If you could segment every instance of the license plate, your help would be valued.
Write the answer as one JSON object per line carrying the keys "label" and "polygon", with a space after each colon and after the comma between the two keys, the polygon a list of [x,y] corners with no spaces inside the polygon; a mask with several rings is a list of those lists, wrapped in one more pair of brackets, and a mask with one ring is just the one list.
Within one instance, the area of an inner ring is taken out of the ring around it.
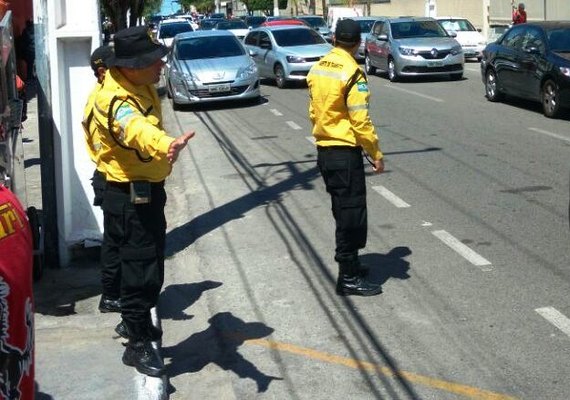
{"label": "license plate", "polygon": [[444,65],[442,61],[428,61],[427,64],[428,67],[442,67]]}
{"label": "license plate", "polygon": [[208,89],[210,93],[214,93],[227,92],[231,90],[230,84],[221,84],[219,85],[212,85],[208,87]]}

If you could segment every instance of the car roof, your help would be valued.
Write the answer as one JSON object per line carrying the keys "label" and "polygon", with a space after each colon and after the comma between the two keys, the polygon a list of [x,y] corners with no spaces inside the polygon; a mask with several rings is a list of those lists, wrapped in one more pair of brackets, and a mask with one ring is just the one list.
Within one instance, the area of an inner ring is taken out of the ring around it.
{"label": "car roof", "polygon": [[288,27],[295,26],[303,26],[307,27],[306,22],[305,22],[301,20],[292,18],[287,18],[289,19],[283,19],[273,20],[269,21],[267,20],[261,24],[261,25],[265,27],[269,27],[288,26]]}
{"label": "car roof", "polygon": [[570,21],[537,21],[535,22],[528,22],[524,24],[514,25],[517,26],[526,25],[537,26],[542,28],[546,30],[558,29],[563,28],[570,28]]}
{"label": "car roof", "polygon": [[[403,16],[399,17],[389,17],[385,18],[386,21],[393,22],[410,22],[417,21],[421,22],[422,21],[435,21],[435,19],[430,17],[424,17],[406,16]],[[383,18],[377,18],[380,19],[385,19]]]}
{"label": "car roof", "polygon": [[170,18],[162,20],[161,20],[159,24],[178,23],[189,23],[189,21],[187,19],[183,18]]}
{"label": "car roof", "polygon": [[256,31],[264,29],[266,30],[273,31],[277,31],[295,29],[308,29],[312,30],[312,28],[311,28],[306,25],[302,24],[303,25],[282,25],[264,26],[260,26],[251,30],[252,31]]}
{"label": "car roof", "polygon": [[435,19],[440,20],[467,20],[469,19],[464,17],[446,16],[437,16],[439,17],[435,17]]}
{"label": "car roof", "polygon": [[367,21],[367,20],[371,21],[375,21],[381,19],[385,18],[384,17],[366,16],[349,16],[347,17],[342,17],[342,19],[351,19],[357,21],[363,21],[361,20]]}
{"label": "car roof", "polygon": [[176,35],[176,40],[199,37],[223,36],[234,37],[236,36],[230,31],[228,30],[197,30],[192,32],[186,32]]}

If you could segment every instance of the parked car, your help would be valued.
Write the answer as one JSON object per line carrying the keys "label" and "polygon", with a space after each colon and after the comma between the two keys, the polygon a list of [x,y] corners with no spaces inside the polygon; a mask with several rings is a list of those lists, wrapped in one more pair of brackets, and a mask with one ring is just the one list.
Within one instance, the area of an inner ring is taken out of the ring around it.
{"label": "parked car", "polygon": [[482,34],[472,25],[470,21],[464,18],[456,17],[438,17],[436,18],[450,35],[456,34],[455,39],[461,44],[465,58],[476,58],[479,62],[481,59],[483,50],[486,45],[486,41]]}
{"label": "parked car", "polygon": [[264,16],[246,16],[244,19],[245,24],[251,29],[255,28],[259,26],[268,19]]}
{"label": "parked car", "polygon": [[332,50],[332,46],[324,40],[318,32],[306,26],[289,26],[260,27],[250,31],[244,40],[244,44],[249,50],[259,69],[259,76],[276,80],[278,88],[285,88],[290,81],[305,81],[310,68],[323,56]]}
{"label": "parked car", "polygon": [[490,43],[494,42],[500,38],[511,26],[512,25],[504,24],[490,24],[489,27],[486,42],[487,44]]}
{"label": "parked car", "polygon": [[332,42],[332,32],[328,26],[323,16],[315,15],[299,15],[295,17],[301,20],[308,24],[311,27],[320,33],[327,42]]}
{"label": "parked car", "polygon": [[498,41],[488,44],[483,52],[483,58],[481,62],[481,72],[487,99],[493,102],[501,101],[506,94],[522,98],[541,102],[544,115],[550,118],[560,117],[566,107],[570,107],[570,21],[546,21],[515,25],[506,32]]}
{"label": "parked car", "polygon": [[464,58],[461,45],[451,36],[444,29],[435,19],[426,17],[407,17],[387,18],[379,17],[366,39],[365,48],[365,67],[367,74],[375,74],[377,69],[386,72],[390,81],[396,81],[402,77],[413,76],[435,76],[448,75],[453,79],[462,79],[464,70]]}
{"label": "parked car", "polygon": [[191,104],[227,100],[260,99],[260,93],[258,68],[241,42],[231,32],[222,30],[210,30],[208,31],[198,31],[177,35],[173,43],[172,51],[168,55],[165,70],[166,87],[168,96],[172,98],[173,107],[177,108],[182,104]]}
{"label": "parked car", "polygon": [[194,30],[191,24],[188,20],[181,18],[175,18],[171,19],[167,19],[160,21],[157,29],[156,38],[158,41],[169,47],[171,47],[174,37],[179,33],[190,32],[194,31]]}
{"label": "parked car", "polygon": [[249,31],[248,27],[243,21],[236,19],[230,20],[221,21],[216,24],[213,29],[216,30],[227,30],[231,32],[241,41]]}
{"label": "parked car", "polygon": [[356,60],[361,61],[365,59],[365,44],[366,38],[371,31],[371,29],[374,23],[379,17],[369,16],[364,17],[362,16],[358,16],[356,17],[342,17],[338,20],[347,19],[351,19],[355,21],[360,25],[361,31],[361,43],[357,51],[354,55]]}
{"label": "parked car", "polygon": [[226,19],[222,18],[205,18],[200,21],[200,26],[199,30],[210,30],[214,29],[215,25],[219,22],[227,21]]}

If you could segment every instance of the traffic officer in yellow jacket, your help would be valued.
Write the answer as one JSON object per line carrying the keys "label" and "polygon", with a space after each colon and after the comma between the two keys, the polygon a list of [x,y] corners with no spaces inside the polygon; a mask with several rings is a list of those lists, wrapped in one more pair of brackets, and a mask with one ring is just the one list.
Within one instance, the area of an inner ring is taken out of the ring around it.
{"label": "traffic officer in yellow jacket", "polygon": [[336,224],[336,241],[335,260],[339,265],[339,273],[336,290],[339,295],[356,295],[369,296],[381,293],[381,287],[366,280],[367,268],[360,264],[357,251],[365,247],[367,238],[367,214],[365,178],[362,151],[368,154],[374,173],[381,173],[384,169],[383,155],[379,147],[378,139],[368,113],[369,101],[369,91],[366,77],[353,57],[359,46],[361,38],[361,30],[358,23],[348,18],[338,22],[335,33],[333,50],[312,67],[307,77],[310,96],[309,114],[313,125],[312,133],[316,141],[318,156],[318,166],[327,190],[331,197],[332,211]]}
{"label": "traffic officer in yellow jacket", "polygon": [[[113,49],[109,46],[104,45],[95,49],[91,56],[90,62],[97,81],[94,88],[90,94],[84,110],[83,125],[88,154],[96,166],[92,179],[92,184],[94,191],[94,205],[101,206],[103,201],[103,195],[106,185],[105,173],[103,169],[104,165],[99,162],[98,153],[101,146],[99,133],[96,128],[94,120],[94,105],[96,97],[102,87],[107,67],[107,63],[113,56]],[[120,265],[119,248],[108,242],[103,238],[101,249],[101,269],[102,295],[99,304],[99,310],[102,312],[115,312],[120,313]]]}
{"label": "traffic officer in yellow jacket", "polygon": [[94,102],[94,121],[100,134],[101,147],[98,153],[99,162],[103,167],[107,181],[103,201],[105,239],[119,248],[121,263],[121,312],[128,342],[122,359],[124,364],[135,367],[139,372],[152,376],[158,376],[163,373],[164,365],[160,356],[150,343],[160,338],[161,332],[152,325],[150,311],[157,303],[164,278],[164,261],[166,222],[164,212],[166,197],[164,183],[179,152],[194,135],[194,131],[187,132],[177,138],[169,137],[162,127],[161,104],[154,84],[158,82],[164,63],[162,59],[169,51],[166,47],[154,41],[146,27],[140,26],[118,31],[114,37],[114,56],[110,61],[103,85]]}

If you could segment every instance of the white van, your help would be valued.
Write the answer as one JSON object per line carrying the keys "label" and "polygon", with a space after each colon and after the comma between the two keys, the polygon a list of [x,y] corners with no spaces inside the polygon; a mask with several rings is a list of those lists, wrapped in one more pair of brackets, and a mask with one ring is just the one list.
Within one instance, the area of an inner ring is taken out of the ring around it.
{"label": "white van", "polygon": [[355,17],[359,17],[364,15],[363,8],[358,6],[348,7],[338,7],[334,6],[328,8],[327,23],[333,36],[335,31],[337,22],[341,19]]}
{"label": "white van", "polygon": [[486,40],[483,36],[466,18],[458,17],[436,17],[436,18],[445,30],[451,35],[456,34],[455,39],[461,44],[465,58],[476,58],[479,62],[482,57],[482,52],[486,45]]}

